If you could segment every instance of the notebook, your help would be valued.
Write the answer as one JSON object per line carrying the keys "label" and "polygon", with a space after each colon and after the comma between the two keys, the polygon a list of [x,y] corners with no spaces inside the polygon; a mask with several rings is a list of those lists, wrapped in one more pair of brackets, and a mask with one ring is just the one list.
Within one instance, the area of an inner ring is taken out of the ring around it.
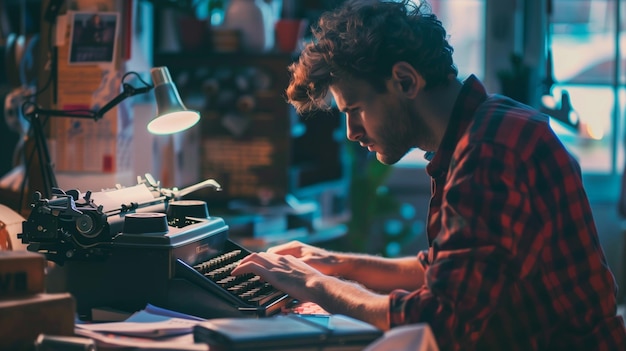
{"label": "notebook", "polygon": [[200,323],[193,328],[194,342],[208,344],[211,350],[224,351],[256,350],[305,351],[322,350],[326,351],[335,350],[361,350],[384,334],[381,330],[367,323],[342,315],[312,315],[287,314],[261,318],[223,318],[211,319]]}

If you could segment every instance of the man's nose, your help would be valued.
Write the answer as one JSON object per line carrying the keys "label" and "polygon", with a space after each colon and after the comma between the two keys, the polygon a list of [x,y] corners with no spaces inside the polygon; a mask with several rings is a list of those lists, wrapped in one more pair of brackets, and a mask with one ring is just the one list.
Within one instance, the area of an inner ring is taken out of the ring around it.
{"label": "man's nose", "polygon": [[364,130],[361,125],[357,118],[352,117],[348,114],[346,114],[346,123],[347,139],[351,141],[357,141],[362,138],[364,134]]}

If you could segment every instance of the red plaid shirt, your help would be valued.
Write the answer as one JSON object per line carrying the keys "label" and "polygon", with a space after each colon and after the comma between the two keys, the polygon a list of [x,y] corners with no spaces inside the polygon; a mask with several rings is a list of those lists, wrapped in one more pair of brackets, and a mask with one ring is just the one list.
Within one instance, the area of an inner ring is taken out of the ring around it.
{"label": "red plaid shirt", "polygon": [[430,325],[442,350],[626,350],[626,330],[622,318],[616,315],[616,285],[601,248],[588,200],[582,184],[580,168],[552,131],[545,115],[502,96],[488,95],[480,81],[471,75],[465,83],[455,105],[449,126],[439,149],[426,168],[432,179],[432,195],[428,217],[429,251],[418,254],[418,259],[425,269],[425,286],[413,292],[398,290],[391,293],[390,326],[424,321]]}

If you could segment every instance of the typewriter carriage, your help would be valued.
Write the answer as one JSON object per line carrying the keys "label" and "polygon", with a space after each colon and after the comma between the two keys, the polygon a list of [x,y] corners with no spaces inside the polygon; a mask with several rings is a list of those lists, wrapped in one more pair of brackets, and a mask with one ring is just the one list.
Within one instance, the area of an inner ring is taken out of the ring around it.
{"label": "typewriter carriage", "polygon": [[[27,220],[23,222],[22,231],[17,237],[25,244],[29,244],[27,250],[43,253],[49,261],[62,265],[68,260],[99,260],[109,255],[116,237],[122,232],[126,215],[138,213],[165,213],[173,202],[186,202],[178,198],[196,190],[211,186],[218,191],[222,188],[215,180],[210,179],[181,190],[163,188],[148,173],[145,179],[138,179],[138,184],[132,187],[107,190],[100,193],[87,192],[82,194],[76,188],[66,192],[57,188],[52,189],[51,199],[42,198],[41,193],[36,192],[31,206],[32,210]],[[143,195],[150,194],[139,201],[113,202],[114,206],[108,208],[96,202],[97,194],[105,198],[110,194],[122,192],[132,193],[139,191]],[[185,225],[184,214],[178,213],[176,220],[178,226]],[[203,218],[208,218],[208,210],[206,210]]]}

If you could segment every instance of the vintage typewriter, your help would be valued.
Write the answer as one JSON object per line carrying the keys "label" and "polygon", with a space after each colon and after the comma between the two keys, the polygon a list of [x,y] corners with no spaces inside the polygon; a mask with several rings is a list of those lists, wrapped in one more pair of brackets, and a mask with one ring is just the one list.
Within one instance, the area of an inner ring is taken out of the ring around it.
{"label": "vintage typewriter", "polygon": [[28,250],[43,253],[47,259],[57,263],[65,276],[67,290],[74,295],[79,319],[92,320],[92,312],[109,309],[132,312],[144,308],[147,303],[204,318],[249,316],[262,317],[275,314],[294,302],[288,295],[263,282],[255,275],[232,276],[230,272],[250,251],[228,239],[228,227],[222,218],[210,216],[205,201],[181,200],[184,195],[197,189],[212,186],[219,191],[220,185],[212,179],[181,190],[161,188],[151,177],[139,180],[136,186],[81,194],[77,189],[65,192],[56,188],[49,200],[36,195],[32,205],[32,210],[18,238],[28,245]]}

